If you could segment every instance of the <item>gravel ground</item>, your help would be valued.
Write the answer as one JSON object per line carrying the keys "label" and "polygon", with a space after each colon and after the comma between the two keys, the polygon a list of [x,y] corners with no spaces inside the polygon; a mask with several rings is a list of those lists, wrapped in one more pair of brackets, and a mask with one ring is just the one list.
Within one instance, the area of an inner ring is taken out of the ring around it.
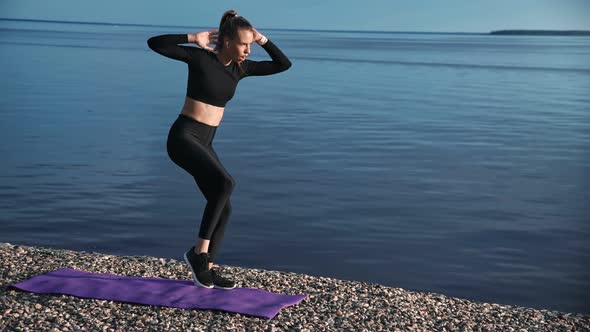
{"label": "gravel ground", "polygon": [[590,315],[586,315],[470,301],[434,293],[416,292],[369,283],[334,279],[287,272],[252,269],[220,265],[222,272],[234,276],[247,287],[262,288],[273,292],[289,294],[309,294],[308,298],[296,305],[285,308],[271,320],[239,314],[210,310],[188,310],[114,302],[105,300],[83,299],[65,295],[42,295],[6,288],[9,284],[21,281],[56,269],[68,267],[98,273],[112,273],[121,275],[155,277],[191,280],[191,273],[182,261],[144,256],[120,256],[0,243],[0,256],[2,263],[0,274],[2,286],[0,290],[0,331],[268,331],[590,331]]}

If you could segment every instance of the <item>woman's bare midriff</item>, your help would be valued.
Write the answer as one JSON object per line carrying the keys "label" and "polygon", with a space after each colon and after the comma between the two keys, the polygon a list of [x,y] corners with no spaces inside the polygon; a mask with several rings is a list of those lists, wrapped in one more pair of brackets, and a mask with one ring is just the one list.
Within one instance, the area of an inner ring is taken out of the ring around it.
{"label": "woman's bare midriff", "polygon": [[181,113],[194,119],[200,122],[213,126],[217,127],[220,123],[224,112],[224,108],[212,105],[199,101],[193,99],[187,96],[184,103]]}

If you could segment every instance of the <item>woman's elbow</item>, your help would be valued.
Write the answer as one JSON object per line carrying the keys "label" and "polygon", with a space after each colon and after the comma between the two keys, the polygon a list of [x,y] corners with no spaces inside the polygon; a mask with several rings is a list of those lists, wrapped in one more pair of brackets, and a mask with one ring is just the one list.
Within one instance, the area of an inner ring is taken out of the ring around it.
{"label": "woman's elbow", "polygon": [[285,71],[289,69],[289,67],[290,69],[292,65],[291,61],[287,60],[286,61],[283,65],[282,71]]}
{"label": "woman's elbow", "polygon": [[147,40],[147,44],[150,49],[154,50],[153,39],[155,37],[152,37]]}
{"label": "woman's elbow", "polygon": [[159,51],[157,50],[161,49],[161,45],[159,45],[158,41],[157,36],[153,36],[147,40],[147,44],[150,49],[154,51],[159,53]]}

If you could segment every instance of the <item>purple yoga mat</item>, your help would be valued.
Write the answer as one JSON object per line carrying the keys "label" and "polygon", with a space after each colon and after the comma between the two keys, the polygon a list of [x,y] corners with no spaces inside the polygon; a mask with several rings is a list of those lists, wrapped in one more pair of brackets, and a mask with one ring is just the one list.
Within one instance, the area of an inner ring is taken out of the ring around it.
{"label": "purple yoga mat", "polygon": [[229,290],[199,287],[195,286],[191,280],[178,280],[172,279],[122,276],[118,275],[93,273],[69,268],[65,268],[49,272],[8,286],[35,293],[51,293],[72,295],[76,297],[109,300],[188,309],[212,309],[268,318],[272,319],[282,308],[296,304],[303,300],[308,295],[290,295],[273,293],[264,290],[248,288],[237,288]]}

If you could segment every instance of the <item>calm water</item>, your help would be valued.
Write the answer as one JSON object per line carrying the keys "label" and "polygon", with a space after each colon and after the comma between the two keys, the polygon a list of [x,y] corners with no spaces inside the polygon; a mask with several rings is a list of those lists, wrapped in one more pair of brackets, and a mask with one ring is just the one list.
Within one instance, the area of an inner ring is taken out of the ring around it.
{"label": "calm water", "polygon": [[[244,79],[227,108],[213,145],[237,184],[231,200],[234,210],[218,259],[218,263],[372,282],[419,291],[430,291],[474,300],[590,314],[590,241],[590,212],[588,206],[590,159],[590,37],[497,36],[466,34],[361,33],[263,30],[292,59],[293,68],[277,75]],[[209,28],[133,27],[0,21],[0,112],[0,206],[1,242],[127,255],[147,255],[180,259],[183,251],[195,241],[205,201],[191,177],[168,159],[165,147],[167,132],[182,107],[186,84],[186,65],[151,52],[145,43],[148,37],[162,33],[188,33]],[[268,60],[265,50],[255,45],[252,60]]]}

